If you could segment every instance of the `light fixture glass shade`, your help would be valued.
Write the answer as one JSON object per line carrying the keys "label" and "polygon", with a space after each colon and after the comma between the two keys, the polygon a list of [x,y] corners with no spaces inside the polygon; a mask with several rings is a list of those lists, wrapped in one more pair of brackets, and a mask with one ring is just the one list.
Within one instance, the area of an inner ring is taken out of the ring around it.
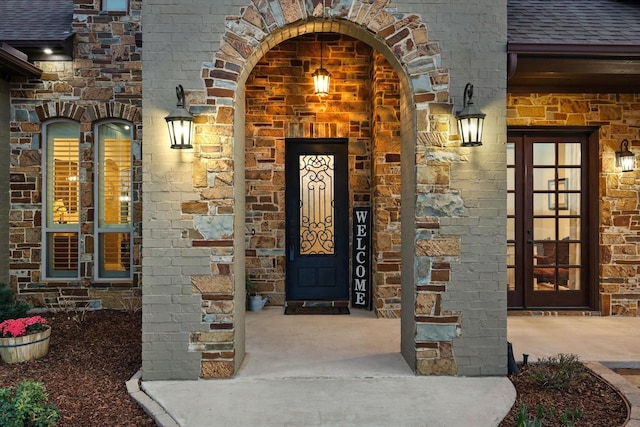
{"label": "light fixture glass shade", "polygon": [[320,67],[312,74],[314,83],[314,91],[317,96],[327,96],[329,92],[330,74],[325,68]]}
{"label": "light fixture glass shade", "polygon": [[485,114],[480,115],[468,115],[464,117],[458,116],[458,126],[462,141],[462,146],[481,146],[482,144],[483,125]]}
{"label": "light fixture glass shade", "polygon": [[473,93],[473,86],[469,82],[465,87],[463,103],[463,109],[455,114],[458,124],[459,133],[462,140],[462,146],[468,147],[471,146],[481,146],[482,144],[483,125],[486,114],[483,113],[473,105],[472,99]]}
{"label": "light fixture glass shade", "polygon": [[616,166],[622,168],[622,172],[626,172],[633,171],[635,167],[635,157],[634,153],[629,150],[628,145],[628,140],[624,139],[621,143],[620,151],[616,152]]}
{"label": "light fixture glass shade", "polygon": [[185,103],[183,86],[181,85],[175,88],[178,100],[176,107],[169,115],[165,117],[168,127],[171,145],[171,149],[188,149],[192,148],[192,140],[194,133],[194,118],[192,114],[184,108]]}

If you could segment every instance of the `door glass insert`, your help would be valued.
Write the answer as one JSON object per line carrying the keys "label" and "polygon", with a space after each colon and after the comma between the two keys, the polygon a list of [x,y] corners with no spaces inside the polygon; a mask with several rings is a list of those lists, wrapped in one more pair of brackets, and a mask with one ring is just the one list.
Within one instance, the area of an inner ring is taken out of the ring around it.
{"label": "door glass insert", "polygon": [[506,146],[507,160],[507,285],[509,291],[516,291],[516,248],[515,246],[516,238],[515,234],[516,230],[516,199],[515,152],[515,144],[509,141]]}
{"label": "door glass insert", "polygon": [[334,219],[334,155],[326,154],[322,155],[299,155],[300,184],[300,255],[333,255],[335,250]]}
{"label": "door glass insert", "polygon": [[581,156],[579,143],[557,141],[533,143],[533,228],[532,233],[534,245],[533,250],[533,290],[537,292],[580,290],[580,249],[581,185]]}

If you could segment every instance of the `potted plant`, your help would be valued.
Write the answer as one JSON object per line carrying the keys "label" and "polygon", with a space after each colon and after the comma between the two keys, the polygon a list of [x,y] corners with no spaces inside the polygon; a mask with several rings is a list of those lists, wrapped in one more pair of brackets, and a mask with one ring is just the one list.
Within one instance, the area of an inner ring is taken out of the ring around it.
{"label": "potted plant", "polygon": [[42,357],[47,354],[51,329],[44,318],[37,316],[28,317],[27,313],[31,306],[27,303],[16,299],[15,293],[6,283],[0,283],[0,356],[6,363],[15,363]]}
{"label": "potted plant", "polygon": [[51,329],[47,324],[47,320],[40,316],[33,316],[15,319],[8,319],[0,323],[0,355],[3,361],[7,363],[17,363],[40,358],[45,356],[48,352]]}

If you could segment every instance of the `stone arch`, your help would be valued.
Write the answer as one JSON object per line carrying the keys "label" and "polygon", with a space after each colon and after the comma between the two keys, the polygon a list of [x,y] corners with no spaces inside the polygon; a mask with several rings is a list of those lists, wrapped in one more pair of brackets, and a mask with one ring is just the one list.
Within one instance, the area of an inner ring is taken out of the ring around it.
{"label": "stone arch", "polygon": [[101,120],[117,118],[129,121],[133,123],[141,122],[141,113],[139,108],[133,105],[116,102],[104,102],[91,105],[86,107],[85,119],[89,122],[93,122]]}
{"label": "stone arch", "polygon": [[100,120],[111,118],[117,118],[130,121],[134,123],[141,121],[141,113],[139,108],[135,106],[118,102],[106,102],[83,106],[71,101],[58,101],[56,102],[50,102],[36,107],[36,114],[41,122],[56,117],[63,117],[75,120],[81,122],[89,123]]}
{"label": "stone arch", "polygon": [[80,122],[86,110],[84,107],[80,106],[73,102],[69,101],[60,101],[56,102],[50,102],[36,107],[35,110],[40,122],[57,117],[62,117],[71,119]]}
{"label": "stone arch", "polygon": [[[418,240],[418,228],[429,229],[430,234],[437,234],[437,226],[430,224],[410,227],[431,214],[416,212],[416,193],[421,191],[416,174],[418,169],[427,162],[427,151],[442,148],[449,139],[449,122],[452,106],[449,101],[449,71],[442,69],[439,46],[429,40],[426,26],[417,15],[400,16],[391,7],[391,1],[367,3],[343,0],[323,10],[321,2],[298,2],[280,0],[249,5],[240,16],[230,17],[219,51],[215,53],[212,61],[203,64],[202,74],[205,90],[204,95],[190,94],[191,108],[199,124],[198,138],[194,161],[195,187],[200,187],[202,197],[209,205],[226,208],[215,212],[210,207],[211,216],[219,216],[206,223],[234,223],[232,230],[237,230],[235,241],[240,242],[245,210],[235,188],[243,187],[244,145],[244,83],[258,61],[272,48],[283,41],[308,33],[331,32],[350,36],[368,44],[384,56],[397,73],[401,83],[401,122],[403,225],[402,239],[408,241]],[[453,374],[457,372],[451,349],[451,341],[461,329],[459,316],[454,312],[437,321],[439,329],[447,331],[441,343],[429,343],[429,362],[420,362],[416,342],[416,322],[427,322],[430,315],[438,315],[443,289],[438,286],[429,287],[431,264],[428,260],[417,265],[417,257],[428,258],[427,250],[411,249],[402,257],[403,306],[415,308],[403,311],[402,328],[402,352],[409,365],[419,373]],[[232,322],[236,337],[231,338],[235,351],[231,357],[218,353],[209,355],[201,361],[201,377],[228,377],[239,368],[244,352],[244,323],[237,310],[218,303],[222,300],[240,302],[233,292],[244,284],[244,255],[240,253],[234,253],[234,271],[228,272],[235,287],[216,285],[201,277],[192,278],[193,288],[203,295],[203,299],[217,302],[203,304],[205,320]],[[236,171],[232,182],[225,187],[211,188],[207,173]],[[202,334],[193,334],[191,348],[206,348]],[[212,271],[225,275],[218,266],[212,266]],[[211,329],[228,329],[228,326],[211,325]],[[231,218],[220,221],[222,211]],[[426,193],[431,191],[425,186],[422,190]],[[231,198],[234,207],[229,208]]]}

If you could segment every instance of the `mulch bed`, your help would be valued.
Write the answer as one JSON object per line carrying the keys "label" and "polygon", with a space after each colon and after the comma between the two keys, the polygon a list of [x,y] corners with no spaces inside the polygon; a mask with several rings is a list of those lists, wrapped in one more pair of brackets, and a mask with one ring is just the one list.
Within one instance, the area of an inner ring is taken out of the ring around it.
{"label": "mulch bed", "polygon": [[[528,414],[535,416],[538,405],[541,404],[547,414],[542,425],[546,427],[565,426],[570,424],[563,424],[560,418],[566,411],[573,411],[578,407],[583,416],[572,424],[579,427],[617,427],[623,425],[627,417],[627,409],[624,399],[606,382],[587,369],[568,389],[562,391],[543,387],[535,383],[530,374],[529,366],[520,367],[520,375],[509,377],[517,390],[517,398],[510,412],[500,425],[500,427],[518,426],[517,422],[519,409],[522,404],[526,405]],[[554,417],[550,416],[548,411],[554,407]]]}
{"label": "mulch bed", "polygon": [[[45,385],[51,402],[57,405],[60,416],[59,426],[133,426],[140,427],[155,426],[154,421],[129,397],[124,383],[141,367],[141,313],[101,310],[84,314],[62,313],[44,315],[52,327],[52,333],[49,354],[40,360],[10,365],[0,362],[0,387],[14,386],[24,380],[42,381]],[[553,406],[556,415],[545,419],[543,427],[563,426],[559,418],[567,410],[581,409],[582,416],[574,425],[579,426],[610,427],[622,425],[627,417],[626,405],[621,396],[607,383],[587,370],[566,392],[541,387],[534,382],[528,372],[528,366],[523,366],[519,376],[509,376],[518,393],[516,402],[500,427],[516,426],[519,406],[525,403],[529,414],[535,415],[538,403],[547,411]]]}
{"label": "mulch bed", "polygon": [[52,328],[49,354],[42,359],[10,365],[0,361],[0,387],[15,386],[25,379],[44,382],[51,403],[57,405],[60,416],[57,426],[155,426],[154,422],[128,395],[125,382],[139,370],[141,365],[141,314],[107,310],[102,310],[81,314],[66,313],[44,314]]}

